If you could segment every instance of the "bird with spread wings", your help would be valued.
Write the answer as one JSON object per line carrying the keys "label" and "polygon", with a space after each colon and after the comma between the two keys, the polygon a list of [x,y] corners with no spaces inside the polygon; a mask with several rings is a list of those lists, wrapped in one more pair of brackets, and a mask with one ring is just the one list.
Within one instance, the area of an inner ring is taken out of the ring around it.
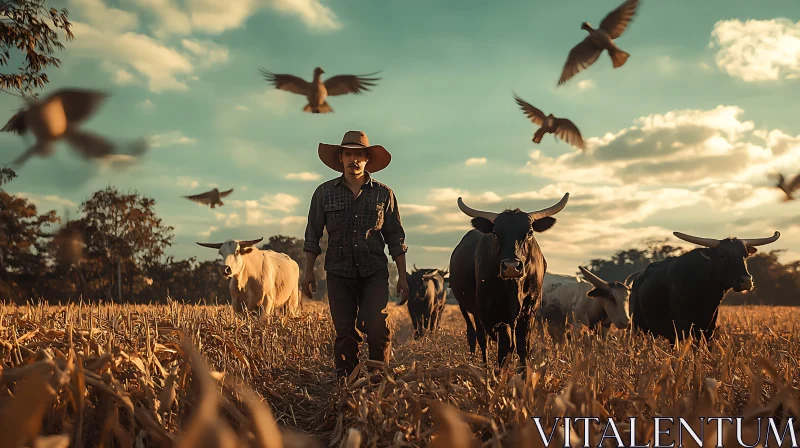
{"label": "bird with spread wings", "polygon": [[197,203],[209,205],[213,210],[217,205],[221,206],[225,203],[220,199],[227,196],[234,191],[232,189],[221,192],[216,188],[211,190],[203,193],[189,196],[182,196]]}
{"label": "bird with spread wings", "polygon": [[329,78],[323,82],[320,76],[326,72],[318,66],[314,71],[312,82],[308,82],[296,76],[289,74],[277,74],[261,69],[262,76],[276,88],[306,97],[308,104],[303,108],[303,112],[318,113],[331,113],[334,109],[326,102],[327,97],[349,94],[360,94],[371,89],[380,78],[370,77],[380,72],[363,75],[339,75]]}
{"label": "bird with spread wings", "polygon": [[794,177],[787,182],[783,175],[784,174],[776,173],[772,176],[778,180],[777,184],[775,186],[784,192],[785,197],[782,201],[787,202],[795,199],[793,196],[794,191],[800,189],[800,174],[795,175]]}
{"label": "bird with spread wings", "polygon": [[613,40],[621,36],[632,20],[639,4],[639,0],[626,0],[618,7],[607,15],[602,21],[598,29],[593,29],[588,22],[583,22],[581,28],[590,34],[571,49],[564,66],[558,83],[559,87],[577,74],[590,66],[597,60],[604,50],[608,52],[614,68],[618,68],[625,64],[630,54],[620,49]]}
{"label": "bird with spread wings", "polygon": [[541,127],[534,133],[532,141],[539,144],[545,134],[550,133],[576,148],[585,151],[585,143],[577,126],[569,119],[555,117],[552,113],[546,116],[542,111],[523,100],[514,93],[514,98],[524,113],[532,122]]}
{"label": "bird with spread wings", "polygon": [[41,100],[33,98],[25,98],[27,105],[16,113],[0,131],[24,135],[29,132],[35,137],[36,141],[28,150],[11,163],[18,170],[30,157],[37,156],[47,158],[54,152],[56,142],[63,139],[84,158],[89,159],[102,158],[114,154],[115,145],[102,136],[80,129],[81,125],[95,114],[110,95],[104,92],[85,89],[66,88],[57,90]]}

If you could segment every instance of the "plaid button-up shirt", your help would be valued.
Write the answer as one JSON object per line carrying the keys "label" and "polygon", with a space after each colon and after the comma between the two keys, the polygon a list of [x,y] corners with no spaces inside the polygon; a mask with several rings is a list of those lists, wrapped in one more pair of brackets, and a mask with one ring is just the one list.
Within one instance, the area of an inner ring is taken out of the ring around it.
{"label": "plaid button-up shirt", "polygon": [[387,271],[388,260],[384,252],[385,245],[389,247],[389,253],[393,259],[407,251],[407,247],[404,243],[405,237],[395,196],[389,187],[372,179],[369,173],[365,173],[367,180],[356,198],[343,181],[343,176],[333,179],[322,184],[316,189],[312,197],[305,234],[304,251],[319,255],[321,251],[319,241],[326,226],[329,236],[324,268],[326,272],[350,278],[365,277],[380,271]]}

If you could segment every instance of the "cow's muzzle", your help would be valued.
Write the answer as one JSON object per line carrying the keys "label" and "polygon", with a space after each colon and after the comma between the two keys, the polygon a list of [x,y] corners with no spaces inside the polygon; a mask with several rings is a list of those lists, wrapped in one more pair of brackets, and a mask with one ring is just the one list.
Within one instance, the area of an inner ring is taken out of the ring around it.
{"label": "cow's muzzle", "polygon": [[523,273],[523,264],[520,260],[513,259],[502,260],[500,268],[500,273],[499,277],[503,279],[514,279],[522,277]]}
{"label": "cow's muzzle", "polygon": [[222,267],[222,271],[223,275],[228,276],[230,276],[232,272],[231,267],[226,265]]}
{"label": "cow's muzzle", "polygon": [[747,275],[741,277],[737,283],[733,288],[735,292],[750,291],[753,287],[753,283],[751,275]]}

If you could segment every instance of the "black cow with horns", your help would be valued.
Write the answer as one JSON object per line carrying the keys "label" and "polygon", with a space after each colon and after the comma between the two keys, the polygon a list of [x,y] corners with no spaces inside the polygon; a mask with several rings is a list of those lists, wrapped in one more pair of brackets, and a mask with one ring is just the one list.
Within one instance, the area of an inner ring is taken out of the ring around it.
{"label": "black cow with horns", "polygon": [[[486,348],[487,334],[498,343],[498,365],[503,366],[508,355],[516,348],[521,363],[525,363],[527,356],[527,342],[530,320],[535,306],[541,298],[543,279],[546,269],[546,261],[534,236],[536,232],[543,232],[555,225],[556,219],[552,217],[565,207],[569,196],[568,192],[557,204],[539,211],[525,212],[518,209],[495,213],[468,208],[459,197],[458,205],[462,212],[471,217],[473,229],[466,234],[455,248],[450,258],[450,284],[467,324],[467,335],[471,353],[475,352],[476,340],[481,346],[483,363],[487,362]],[[469,315],[476,317],[474,327]]]}
{"label": "black cow with horns", "polygon": [[[444,270],[423,268],[418,270],[415,264],[412,273],[407,273],[409,290],[407,305],[414,329],[414,338],[423,337],[426,331],[435,332],[440,328],[441,316],[445,306],[446,298],[446,287],[444,277],[448,272]],[[403,305],[407,300],[401,300],[397,306]]]}
{"label": "black cow with horns", "polygon": [[679,256],[652,263],[634,280],[630,300],[630,309],[633,325],[643,331],[666,338],[672,343],[690,336],[698,340],[703,336],[708,340],[712,339],[716,325],[718,308],[727,290],[732,289],[736,292],[749,291],[754,285],[746,266],[746,258],[758,251],[755,247],[775,242],[781,234],[776,230],[773,236],[767,238],[749,239],[728,238],[721,240],[693,236],[677,232],[672,234],[685,241],[702,246]]}

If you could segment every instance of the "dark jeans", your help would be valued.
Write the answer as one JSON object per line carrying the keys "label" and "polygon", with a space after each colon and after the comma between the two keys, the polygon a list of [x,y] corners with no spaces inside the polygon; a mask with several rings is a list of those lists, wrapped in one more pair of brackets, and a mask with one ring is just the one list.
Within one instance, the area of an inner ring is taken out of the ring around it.
{"label": "dark jeans", "polygon": [[360,332],[366,333],[370,359],[388,363],[391,350],[390,332],[387,322],[388,313],[386,310],[389,294],[387,271],[380,271],[367,277],[350,278],[332,274],[327,275],[328,298],[331,315],[335,326],[336,336],[334,348],[335,366],[339,377],[349,375],[358,363],[359,344],[363,341]]}

